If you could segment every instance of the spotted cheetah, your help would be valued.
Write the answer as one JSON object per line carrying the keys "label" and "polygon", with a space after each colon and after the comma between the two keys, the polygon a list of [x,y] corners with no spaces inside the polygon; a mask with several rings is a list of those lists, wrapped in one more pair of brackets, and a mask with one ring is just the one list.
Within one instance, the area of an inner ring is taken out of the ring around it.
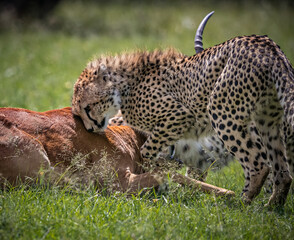
{"label": "spotted cheetah", "polygon": [[[213,135],[197,140],[180,140],[176,142],[176,144],[170,147],[169,151],[171,159],[178,159],[187,166],[186,175],[196,178],[207,175],[207,169],[213,165],[219,168],[228,164],[228,162],[232,161],[234,158],[226,149],[221,139],[219,139],[217,135]],[[289,125],[285,120],[279,129],[282,131],[282,137],[286,150],[287,160],[292,178],[294,175],[294,161],[292,162],[294,151],[294,134]],[[207,22],[214,13],[214,11],[208,14],[202,21],[197,29],[194,41],[194,47],[196,54],[203,51],[202,35]],[[114,126],[127,125],[122,116],[119,110],[119,114],[109,120],[109,125]],[[254,122],[251,122],[250,133],[253,137],[256,131]],[[268,176],[267,190],[270,191],[272,184],[272,176]],[[268,161],[270,167],[272,162]]]}
{"label": "spotted cheetah", "polygon": [[[274,190],[268,204],[284,204],[292,180],[285,157],[285,148],[282,142],[279,128],[284,116],[293,129],[294,71],[289,61],[276,43],[266,36],[253,35],[233,38],[223,43],[207,49],[195,55],[188,57],[173,49],[162,51],[156,50],[152,52],[137,52],[115,56],[104,56],[89,63],[80,76],[74,87],[74,92],[72,101],[73,113],[81,117],[87,130],[94,132],[100,132],[106,128],[108,120],[120,110],[124,118],[128,124],[140,130],[148,133],[149,137],[141,149],[141,155],[146,160],[151,160],[155,158],[162,148],[174,144],[178,139],[198,138],[216,133],[224,143],[229,152],[239,160],[244,170],[245,178],[245,186],[243,190],[243,197],[246,202],[250,202],[259,192],[269,172],[268,159],[274,167]],[[251,121],[256,125],[256,135],[252,136],[248,128]]]}

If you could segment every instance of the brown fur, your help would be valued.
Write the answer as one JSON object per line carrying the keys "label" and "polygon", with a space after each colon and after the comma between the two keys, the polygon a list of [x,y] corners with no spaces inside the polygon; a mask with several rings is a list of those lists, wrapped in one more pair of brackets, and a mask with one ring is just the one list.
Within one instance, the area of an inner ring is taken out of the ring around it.
{"label": "brown fur", "polygon": [[72,115],[71,108],[67,108],[49,111],[41,113],[23,109],[7,108],[0,108],[0,173],[3,178],[8,180],[12,184],[16,183],[18,178],[23,179],[28,176],[32,177],[36,176],[40,167],[47,168],[51,166],[59,169],[63,169],[71,164],[72,159],[77,153],[88,154],[87,163],[93,163],[101,160],[101,155],[93,152],[101,152],[105,151],[110,158],[115,158],[113,169],[117,172],[118,180],[123,191],[129,188],[134,190],[146,187],[158,186],[158,182],[148,173],[143,173],[141,166],[141,160],[139,148],[145,140],[145,136],[125,126],[117,127],[108,127],[105,133],[97,134],[91,134],[86,131],[80,119]]}

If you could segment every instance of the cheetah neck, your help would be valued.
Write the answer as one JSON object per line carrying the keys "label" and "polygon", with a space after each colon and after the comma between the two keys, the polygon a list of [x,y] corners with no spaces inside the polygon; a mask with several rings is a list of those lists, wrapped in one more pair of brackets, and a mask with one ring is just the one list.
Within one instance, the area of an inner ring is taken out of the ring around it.
{"label": "cheetah neck", "polygon": [[119,92],[121,95],[123,97],[128,95],[131,88],[141,82],[144,76],[150,75],[154,72],[159,68],[163,66],[167,68],[171,65],[182,60],[184,56],[183,54],[173,49],[169,49],[164,51],[156,50],[152,52],[148,52],[146,51],[123,54],[118,56],[112,57],[103,57],[98,60],[100,62],[92,62],[91,65],[95,64],[96,66],[101,64],[105,65],[108,71],[108,79]]}

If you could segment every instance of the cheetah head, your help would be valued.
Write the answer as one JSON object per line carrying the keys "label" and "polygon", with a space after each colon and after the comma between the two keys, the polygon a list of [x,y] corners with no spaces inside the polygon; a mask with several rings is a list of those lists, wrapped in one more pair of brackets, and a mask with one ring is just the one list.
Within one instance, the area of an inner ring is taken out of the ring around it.
{"label": "cheetah head", "polygon": [[119,91],[115,88],[115,84],[110,80],[107,70],[106,66],[104,64],[94,65],[93,64],[87,66],[81,74],[74,86],[74,89],[72,101],[72,110],[73,114],[81,117],[86,129],[90,132],[100,132],[106,129],[109,119],[116,115],[120,108],[120,96]]}

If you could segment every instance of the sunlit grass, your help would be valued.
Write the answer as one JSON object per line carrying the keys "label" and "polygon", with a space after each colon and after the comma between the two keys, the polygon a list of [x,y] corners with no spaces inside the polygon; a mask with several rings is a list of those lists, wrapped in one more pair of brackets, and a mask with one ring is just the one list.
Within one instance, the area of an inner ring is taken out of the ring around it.
{"label": "sunlit grass", "polygon": [[[270,210],[264,207],[268,194],[259,197],[249,206],[242,205],[241,199],[237,196],[231,199],[227,199],[206,194],[187,188],[182,188],[171,184],[169,192],[159,195],[152,191],[139,196],[127,196],[119,193],[111,195],[97,192],[91,186],[85,190],[76,190],[68,187],[62,188],[55,186],[38,185],[31,187],[23,186],[23,187],[2,191],[0,201],[0,239],[7,239],[107,239],[111,238],[118,239],[205,239],[209,238],[216,239],[291,239],[293,232],[294,214],[294,197],[290,195],[284,209]],[[216,185],[219,179],[224,179],[223,184],[239,193],[243,180],[239,165],[233,162],[229,167],[215,173],[211,173],[208,182]]]}

